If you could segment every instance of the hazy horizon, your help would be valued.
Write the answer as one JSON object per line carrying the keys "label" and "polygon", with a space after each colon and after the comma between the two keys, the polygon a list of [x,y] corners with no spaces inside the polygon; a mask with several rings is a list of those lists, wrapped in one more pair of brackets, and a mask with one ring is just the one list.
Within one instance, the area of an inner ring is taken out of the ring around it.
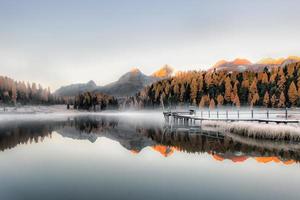
{"label": "hazy horizon", "polygon": [[1,74],[20,80],[40,83],[45,87],[49,85],[52,91],[63,85],[93,80],[99,85],[104,85],[116,80],[122,75],[134,67],[138,67],[144,74],[151,74],[165,64],[169,64],[177,70],[205,69],[222,59],[231,60],[237,57],[246,58],[255,63],[263,58],[269,57],[278,58],[293,55],[299,56],[300,30],[297,25],[300,14],[298,10],[300,2],[291,0],[282,2],[278,0],[254,1],[234,0],[226,1],[168,1],[97,1],[93,0],[83,1],[58,0],[48,1],[30,0],[26,1],[2,0],[0,4],[0,64]]}

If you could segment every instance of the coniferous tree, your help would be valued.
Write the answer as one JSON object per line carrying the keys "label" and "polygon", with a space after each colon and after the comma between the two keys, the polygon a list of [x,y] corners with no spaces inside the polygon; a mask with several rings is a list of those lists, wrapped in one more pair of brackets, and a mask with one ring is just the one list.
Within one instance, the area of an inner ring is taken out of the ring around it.
{"label": "coniferous tree", "polygon": [[289,87],[288,93],[289,101],[291,104],[292,105],[294,106],[297,102],[298,98],[298,95],[295,83],[293,82],[292,82]]}
{"label": "coniferous tree", "polygon": [[281,92],[278,104],[278,107],[281,108],[285,107],[286,103],[285,100],[286,102],[285,96],[283,92]]}
{"label": "coniferous tree", "polygon": [[270,102],[270,99],[269,94],[267,91],[264,96],[263,103],[265,107],[268,107]]}
{"label": "coniferous tree", "polygon": [[214,110],[215,108],[215,102],[213,98],[211,98],[209,106],[210,110]]}
{"label": "coniferous tree", "polygon": [[271,98],[271,104],[273,108],[275,107],[276,103],[276,97],[274,93]]}
{"label": "coniferous tree", "polygon": [[225,80],[225,95],[224,97],[227,103],[231,101],[231,97],[232,89],[231,81],[228,75]]}
{"label": "coniferous tree", "polygon": [[218,105],[219,107],[223,105],[224,101],[224,99],[222,95],[220,93],[217,98]]}

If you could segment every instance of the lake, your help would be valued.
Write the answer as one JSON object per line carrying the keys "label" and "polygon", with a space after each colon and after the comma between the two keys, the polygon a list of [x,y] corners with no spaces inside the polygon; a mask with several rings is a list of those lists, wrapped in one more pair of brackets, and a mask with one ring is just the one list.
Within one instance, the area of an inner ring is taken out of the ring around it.
{"label": "lake", "polygon": [[300,171],[299,165],[300,157],[300,144],[294,142],[282,141],[259,140],[228,134],[219,133],[201,128],[191,130],[183,127],[174,127],[164,124],[162,113],[118,113],[53,115],[49,114],[8,116],[0,125],[0,200],[39,199],[171,199],[288,199],[299,199]]}

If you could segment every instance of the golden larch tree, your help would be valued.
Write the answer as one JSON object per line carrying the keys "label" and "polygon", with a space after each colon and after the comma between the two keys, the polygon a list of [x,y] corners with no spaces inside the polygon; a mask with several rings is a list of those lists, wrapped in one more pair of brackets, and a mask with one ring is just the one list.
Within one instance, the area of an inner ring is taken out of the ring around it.
{"label": "golden larch tree", "polygon": [[267,91],[264,96],[263,103],[265,107],[268,107],[270,102],[270,99],[268,91]]}
{"label": "golden larch tree", "polygon": [[180,90],[180,102],[183,102],[184,100],[185,91],[186,91],[184,84],[182,84]]}
{"label": "golden larch tree", "polygon": [[294,84],[293,80],[289,87],[288,92],[288,96],[289,100],[293,106],[294,105],[295,105],[298,99],[298,94],[295,83]]}
{"label": "golden larch tree", "polygon": [[292,64],[291,64],[287,66],[287,70],[288,76],[293,76],[293,75],[295,68],[295,63],[294,63]]}
{"label": "golden larch tree", "polygon": [[209,106],[210,110],[214,110],[215,108],[215,102],[213,98],[210,100],[210,102]]}
{"label": "golden larch tree", "polygon": [[217,97],[218,106],[222,106],[224,102],[224,99],[222,95],[220,93]]}
{"label": "golden larch tree", "polygon": [[250,88],[249,89],[251,94],[254,95],[256,92],[257,94],[257,81],[255,77],[253,81],[251,84]]}
{"label": "golden larch tree", "polygon": [[284,74],[283,75],[281,74],[279,79],[277,83],[280,90],[280,91],[284,91],[285,88],[286,78]]}
{"label": "golden larch tree", "polygon": [[251,103],[250,102],[251,107],[255,106],[259,100],[259,98],[260,98],[258,93],[255,93],[252,98]]}
{"label": "golden larch tree", "polygon": [[276,103],[276,96],[274,93],[271,98],[271,104],[273,108],[275,107]]}
{"label": "golden larch tree", "polygon": [[198,91],[198,83],[196,79],[194,78],[191,83],[191,90],[190,97],[192,101],[192,102],[196,102],[197,95]]}
{"label": "golden larch tree", "polygon": [[239,83],[238,81],[235,81],[234,85],[233,90],[234,95],[238,95],[238,91]]}
{"label": "golden larch tree", "polygon": [[268,78],[268,74],[264,72],[262,75],[262,83],[268,84],[267,83],[269,82]]}
{"label": "golden larch tree", "polygon": [[242,87],[245,88],[249,89],[249,80],[248,79],[244,79],[242,82]]}
{"label": "golden larch tree", "polygon": [[225,80],[225,96],[224,96],[226,101],[229,102],[231,99],[232,87],[230,78],[227,76]]}
{"label": "golden larch tree", "polygon": [[234,101],[235,104],[237,108],[240,108],[240,102],[239,97],[240,96],[236,95]]}
{"label": "golden larch tree", "polygon": [[283,92],[281,92],[278,104],[278,107],[283,108],[281,107],[285,107],[285,100],[286,102],[285,96]]}
{"label": "golden larch tree", "polygon": [[200,109],[205,107],[206,101],[206,96],[202,96],[200,101],[199,106]]}

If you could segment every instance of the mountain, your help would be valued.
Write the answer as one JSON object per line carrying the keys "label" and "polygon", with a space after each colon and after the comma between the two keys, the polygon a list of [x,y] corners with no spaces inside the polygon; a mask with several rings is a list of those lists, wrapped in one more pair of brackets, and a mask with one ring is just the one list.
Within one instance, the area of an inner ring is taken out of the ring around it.
{"label": "mountain", "polygon": [[115,82],[109,84],[102,87],[98,87],[95,91],[95,92],[99,92],[115,96],[123,97],[124,96],[131,96],[135,94],[146,86],[151,84],[161,79],[152,76],[148,76],[142,73],[139,69],[135,68],[128,72],[122,76]]}
{"label": "mountain", "polygon": [[217,62],[213,67],[213,69],[219,70],[236,71],[242,71],[246,69],[247,68],[253,64],[249,61],[250,60],[239,58],[236,59],[232,61],[230,61],[222,60]]}
{"label": "mountain", "polygon": [[163,67],[152,74],[153,77],[160,78],[166,78],[171,77],[174,73],[175,69],[168,65],[164,65]]}
{"label": "mountain", "polygon": [[88,83],[83,83],[73,84],[66,86],[64,86],[55,91],[55,93],[54,94],[58,96],[75,96],[81,93],[89,91],[93,91],[93,90],[97,89],[97,86],[95,82],[91,80],[92,81],[86,82]]}
{"label": "mountain", "polygon": [[223,70],[230,71],[235,71],[242,72],[247,70],[250,71],[256,71],[254,72],[262,71],[266,67],[272,68],[273,67],[283,66],[300,61],[300,57],[294,56],[290,56],[286,58],[272,59],[274,58],[265,58],[257,62],[258,63],[253,63],[246,59],[238,58],[232,61],[228,61],[224,60],[219,61],[209,70],[215,70],[219,71]]}
{"label": "mountain", "polygon": [[290,56],[286,58],[280,58],[276,59],[270,58],[265,58],[259,61],[258,64],[269,65],[283,65],[281,64],[285,65],[300,61],[300,57],[294,56]]}
{"label": "mountain", "polygon": [[155,82],[172,76],[174,69],[168,65],[164,65],[163,67],[149,76],[142,73],[139,69],[135,68],[121,76],[117,81],[111,83],[104,86],[98,86],[92,81],[87,82],[89,83],[84,83],[74,84],[62,87],[57,90],[55,94],[59,96],[74,96],[87,91],[104,93],[110,95],[120,97],[131,96],[135,94],[141,90],[145,87]]}

